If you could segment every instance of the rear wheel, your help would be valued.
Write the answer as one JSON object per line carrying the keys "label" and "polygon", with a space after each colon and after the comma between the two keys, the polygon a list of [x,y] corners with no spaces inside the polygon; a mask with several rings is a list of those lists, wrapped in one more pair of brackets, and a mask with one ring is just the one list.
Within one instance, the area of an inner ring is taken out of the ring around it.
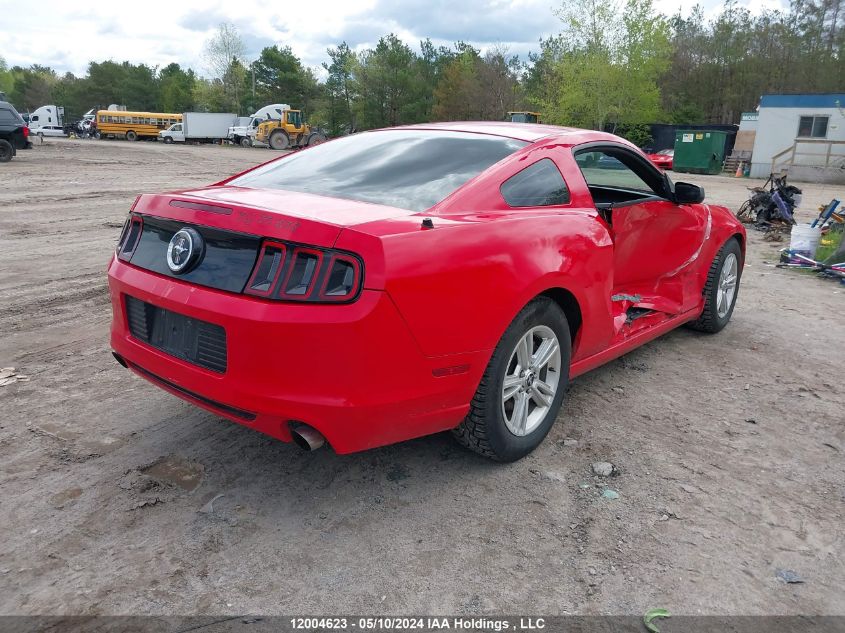
{"label": "rear wheel", "polygon": [[307,141],[307,146],[312,146],[320,144],[327,141],[327,139],[325,135],[319,132],[313,132],[308,136]]}
{"label": "rear wheel", "polygon": [[716,333],[725,327],[731,318],[737,298],[741,273],[741,251],[740,246],[736,239],[730,239],[720,250],[714,259],[708,272],[707,280],[703,292],[705,304],[703,312],[697,320],[688,324],[689,328],[710,333]]}
{"label": "rear wheel", "polygon": [[270,135],[269,142],[270,147],[275,150],[283,150],[288,148],[290,144],[290,140],[287,134],[281,130],[276,130]]}
{"label": "rear wheel", "polygon": [[137,133],[131,130],[126,132],[126,140],[131,141],[136,141],[138,138]]}
{"label": "rear wheel", "polygon": [[11,161],[14,154],[14,149],[12,145],[8,141],[4,139],[0,139],[0,163],[5,163]]}
{"label": "rear wheel", "polygon": [[452,433],[459,442],[472,450],[497,461],[508,462],[520,459],[535,449],[548,433],[558,414],[568,382],[571,347],[570,331],[564,313],[557,304],[545,297],[539,297],[527,305],[516,317],[506,331],[494,352],[471,404],[470,412],[464,420]]}

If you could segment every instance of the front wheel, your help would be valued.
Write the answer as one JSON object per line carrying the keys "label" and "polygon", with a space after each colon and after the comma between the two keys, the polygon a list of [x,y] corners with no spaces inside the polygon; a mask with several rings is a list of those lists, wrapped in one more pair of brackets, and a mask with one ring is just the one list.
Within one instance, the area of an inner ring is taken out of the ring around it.
{"label": "front wheel", "polygon": [[169,136],[165,136],[163,140],[165,144],[172,144],[173,142],[173,138]]}
{"label": "front wheel", "polygon": [[547,297],[539,297],[527,305],[512,322],[496,347],[471,404],[470,412],[464,420],[453,432],[458,442],[478,453],[494,460],[504,462],[516,461],[533,451],[545,437],[556,420],[568,384],[571,349],[570,331],[565,315],[558,305]]}
{"label": "front wheel", "polygon": [[704,302],[704,310],[698,319],[688,324],[689,328],[709,333],[717,333],[726,326],[730,319],[736,303],[741,275],[742,254],[738,241],[733,238],[723,245],[711,264],[703,292]]}
{"label": "front wheel", "polygon": [[247,137],[244,137],[240,139],[240,146],[243,147],[251,147],[252,143],[251,139]]}

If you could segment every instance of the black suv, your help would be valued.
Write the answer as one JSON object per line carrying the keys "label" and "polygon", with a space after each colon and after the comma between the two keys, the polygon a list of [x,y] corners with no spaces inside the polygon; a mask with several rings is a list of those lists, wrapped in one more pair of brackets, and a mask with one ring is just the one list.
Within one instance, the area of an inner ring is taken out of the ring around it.
{"label": "black suv", "polygon": [[29,130],[21,116],[10,103],[4,101],[0,101],[0,163],[9,162],[16,153],[17,149],[27,149],[32,146],[28,139],[29,134]]}

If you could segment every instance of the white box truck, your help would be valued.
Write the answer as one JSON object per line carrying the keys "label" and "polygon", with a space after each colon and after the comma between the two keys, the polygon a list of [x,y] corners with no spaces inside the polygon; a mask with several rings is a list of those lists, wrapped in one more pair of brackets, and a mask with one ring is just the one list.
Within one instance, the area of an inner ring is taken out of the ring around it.
{"label": "white box truck", "polygon": [[159,132],[159,137],[164,143],[184,142],[188,141],[197,142],[213,142],[227,138],[229,129],[238,118],[234,113],[213,113],[185,112],[181,123],[175,123],[168,128]]}

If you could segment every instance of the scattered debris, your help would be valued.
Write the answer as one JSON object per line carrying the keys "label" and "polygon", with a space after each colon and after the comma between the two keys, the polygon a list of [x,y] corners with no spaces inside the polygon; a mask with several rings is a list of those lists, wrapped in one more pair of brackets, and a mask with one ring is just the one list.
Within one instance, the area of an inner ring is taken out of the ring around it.
{"label": "scattered debris", "polygon": [[19,382],[29,382],[29,376],[17,373],[15,367],[6,367],[1,369],[0,370],[0,387],[10,385]]}
{"label": "scattered debris", "polygon": [[213,505],[215,501],[225,496],[225,494],[220,493],[222,494],[218,494],[211,499],[198,510],[199,513],[208,514],[212,514],[214,510]]}
{"label": "scattered debris", "polygon": [[566,481],[564,474],[560,472],[556,471],[542,471],[541,475],[545,478],[550,480],[555,481],[562,483],[565,483]]}
{"label": "scattered debris", "polygon": [[611,489],[608,488],[603,491],[601,496],[606,499],[615,500],[619,498],[619,493]]}
{"label": "scattered debris", "polygon": [[746,418],[745,421],[746,423],[755,424],[756,426],[757,422],[755,418]]}
{"label": "scattered debris", "polygon": [[571,438],[565,438],[563,441],[563,445],[566,446],[577,446],[578,444],[578,440]]}
{"label": "scattered debris", "polygon": [[606,462],[596,462],[592,464],[592,469],[595,474],[602,477],[607,477],[611,475],[614,471],[614,467],[612,463]]}
{"label": "scattered debris", "polygon": [[164,500],[159,497],[154,497],[154,498],[142,500],[136,503],[133,509],[138,509],[142,508],[156,505],[160,503],[164,503]]}
{"label": "scattered debris", "polygon": [[787,584],[799,584],[805,582],[797,573],[791,570],[781,569],[776,569],[776,574],[777,578]]}
{"label": "scattered debris", "polygon": [[[682,520],[684,517],[675,510],[673,510],[667,507],[667,508],[658,509],[657,512],[661,514],[660,520],[662,521],[667,520],[671,518],[679,520]],[[663,517],[667,517],[664,519]]]}
{"label": "scattered debris", "polygon": [[660,608],[653,608],[646,612],[643,618],[644,626],[652,633],[660,633],[659,628],[653,622],[654,619],[661,618],[670,618],[671,616],[668,610]]}

